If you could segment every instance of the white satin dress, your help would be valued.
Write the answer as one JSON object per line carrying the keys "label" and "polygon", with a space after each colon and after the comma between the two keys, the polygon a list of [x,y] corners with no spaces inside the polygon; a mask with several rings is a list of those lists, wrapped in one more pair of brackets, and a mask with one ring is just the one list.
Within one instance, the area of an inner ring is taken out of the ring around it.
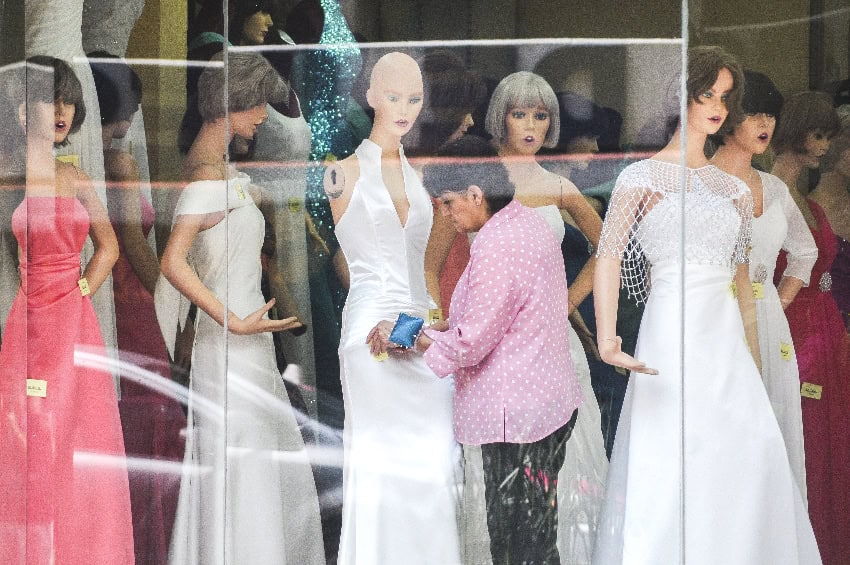
{"label": "white satin dress", "polygon": [[431,201],[400,148],[407,197],[410,206],[406,225],[402,225],[381,176],[381,148],[367,138],[356,150],[360,171],[347,209],[336,225],[336,234],[349,266],[351,284],[343,316],[340,357],[345,413],[345,457],[343,518],[339,557],[340,565],[453,565],[461,563],[456,515],[462,480],[460,447],[453,433],[453,380],[436,378],[421,356],[380,361],[372,357],[365,339],[370,331],[380,320],[395,320],[400,312],[425,318],[433,304],[427,293],[424,275],[424,255],[433,219]]}

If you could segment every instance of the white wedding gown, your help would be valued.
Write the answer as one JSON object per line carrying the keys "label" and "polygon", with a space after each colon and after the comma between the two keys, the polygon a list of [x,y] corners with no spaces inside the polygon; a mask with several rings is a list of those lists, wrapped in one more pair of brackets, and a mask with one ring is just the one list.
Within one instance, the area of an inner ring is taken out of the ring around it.
{"label": "white wedding gown", "polygon": [[[168,560],[173,565],[249,564],[254,565],[323,565],[324,557],[317,495],[310,464],[282,378],[277,368],[271,334],[239,335],[228,333],[202,310],[198,310],[192,361],[185,454],[179,500]],[[264,218],[246,190],[251,180],[243,173],[227,181],[197,181],[184,187],[174,216],[228,211],[226,217],[214,226],[197,234],[187,257],[203,283],[236,315],[243,318],[266,304],[260,289],[261,268],[260,254],[265,228]],[[178,319],[184,324],[189,302],[161,275],[155,293],[158,320],[172,355]]]}
{"label": "white wedding gown", "polygon": [[351,282],[343,317],[340,356],[345,414],[345,454],[343,518],[339,557],[340,565],[457,565],[460,557],[456,512],[461,489],[460,448],[454,438],[452,415],[454,389],[452,380],[437,378],[419,355],[406,359],[375,360],[370,353],[365,337],[380,320],[395,320],[400,312],[425,318],[433,304],[426,291],[424,275],[424,254],[432,223],[432,204],[414,171],[401,153],[406,193],[410,206],[406,224],[402,226],[381,176],[381,148],[367,138],[356,151],[360,170],[348,208],[337,224],[336,234],[349,266]]}
{"label": "white wedding gown", "polygon": [[733,263],[746,261],[753,201],[747,186],[712,166],[686,170],[684,251],[681,246],[681,166],[649,159],[627,167],[619,176],[602,232],[598,256],[620,259],[625,254],[623,270],[625,285],[645,291],[642,263],[650,268],[651,289],[640,328],[635,357],[660,371],[658,375],[631,374],[609,470],[607,497],[594,554],[594,564],[776,565],[821,563],[805,506],[787,458],[785,444],[756,366],[748,352],[739,308],[730,288]]}
{"label": "white wedding gown", "polygon": [[787,253],[787,266],[783,276],[795,277],[808,285],[811,270],[818,256],[818,251],[810,230],[798,207],[789,194],[787,187],[778,177],[760,171],[763,189],[763,214],[753,220],[752,250],[750,256],[750,276],[754,283],[761,283],[761,296],[756,302],[763,381],[784,438],[791,467],[805,502],[807,490],[799,372],[788,322],[781,305],[773,279],[778,254],[783,248]]}
{"label": "white wedding gown", "polygon": [[[600,410],[591,386],[590,373],[585,352],[577,334],[570,324],[569,329],[569,344],[572,363],[585,400],[578,409],[578,416],[566,449],[565,461],[558,475],[558,549],[562,563],[573,565],[590,564],[603,501],[608,465],[601,428]],[[487,525],[481,447],[464,445],[466,485],[464,492],[464,519],[463,523],[464,561],[465,565],[487,565],[491,563]],[[565,233],[563,220],[557,205],[548,205],[535,208],[544,218],[559,240],[563,240]]]}

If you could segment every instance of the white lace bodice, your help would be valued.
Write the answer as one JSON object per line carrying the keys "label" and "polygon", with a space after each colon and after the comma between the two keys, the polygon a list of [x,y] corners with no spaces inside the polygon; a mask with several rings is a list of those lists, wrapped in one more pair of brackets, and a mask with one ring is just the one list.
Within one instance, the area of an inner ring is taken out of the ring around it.
{"label": "white lace bodice", "polygon": [[[681,165],[650,159],[632,164],[622,171],[614,189],[600,239],[597,256],[622,259],[622,283],[639,302],[644,302],[648,294],[647,273],[649,266],[680,261],[683,242],[685,262],[731,267],[733,263],[746,263],[750,243],[752,215],[752,195],[744,183],[712,165],[683,171],[687,190],[681,191],[683,172]],[[682,198],[684,194],[684,237],[682,237]]]}
{"label": "white lace bodice", "polygon": [[763,214],[753,220],[752,250],[750,256],[750,277],[754,282],[772,283],[777,259],[780,249],[784,249],[788,254],[787,266],[783,275],[794,277],[808,284],[812,267],[817,259],[818,253],[816,244],[809,228],[799,209],[789,193],[787,186],[777,177],[768,173],[759,172],[763,188]]}

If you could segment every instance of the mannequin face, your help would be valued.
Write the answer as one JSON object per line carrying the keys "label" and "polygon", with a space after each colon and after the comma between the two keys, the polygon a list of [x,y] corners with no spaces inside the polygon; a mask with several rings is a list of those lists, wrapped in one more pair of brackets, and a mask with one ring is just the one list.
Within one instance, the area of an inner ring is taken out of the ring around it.
{"label": "mannequin face", "polygon": [[575,160],[569,161],[570,168],[584,170],[588,168],[590,158],[599,152],[598,137],[594,136],[580,136],[571,140],[566,147],[566,152],[570,154],[578,154],[588,156],[588,160]]}
{"label": "mannequin face", "polygon": [[487,207],[480,188],[472,184],[465,192],[445,192],[438,199],[440,206],[440,211],[443,216],[450,218],[456,230],[461,233],[465,233],[478,231],[488,219]]}
{"label": "mannequin face", "polygon": [[446,143],[450,143],[459,139],[463,137],[467,132],[470,127],[474,126],[473,118],[471,113],[464,114],[464,116],[460,126],[454,131],[448,139]]}
{"label": "mannequin face", "polygon": [[418,67],[412,60],[398,64],[389,63],[375,70],[366,99],[375,112],[373,131],[395,137],[401,137],[410,131],[422,108],[423,92],[423,84]]}
{"label": "mannequin face", "polygon": [[688,128],[697,133],[708,135],[716,133],[728,115],[728,110],[726,106],[726,101],[734,83],[731,72],[724,68],[719,71],[717,79],[710,89],[705,92],[699,94],[697,102],[691,99],[688,104]]}
{"label": "mannequin face", "polygon": [[113,138],[118,139],[123,139],[127,134],[134,118],[135,112],[126,119],[117,122],[114,128],[113,133]]}
{"label": "mannequin face", "polygon": [[513,107],[509,109],[505,118],[506,136],[502,141],[498,151],[503,155],[531,156],[536,154],[544,144],[551,120],[549,112],[542,102],[533,107]]}
{"label": "mannequin face", "polygon": [[814,130],[807,133],[804,145],[805,151],[801,156],[805,167],[812,169],[817,169],[820,165],[821,159],[828,150],[830,146],[830,139],[822,130]]}
{"label": "mannequin face", "polygon": [[53,104],[54,118],[54,125],[55,135],[54,142],[58,144],[64,142],[68,136],[71,128],[75,113],[75,104],[66,104],[60,99]]}
{"label": "mannequin face", "polygon": [[230,127],[233,134],[248,140],[253,139],[256,132],[257,127],[265,121],[268,115],[265,104],[243,111],[230,113]]}
{"label": "mannequin face", "polygon": [[763,113],[749,114],[744,120],[735,130],[732,135],[726,138],[726,143],[735,146],[745,152],[753,154],[761,154],[765,152],[769,145],[773,135],[776,123],[775,115]]}
{"label": "mannequin face", "polygon": [[269,30],[273,25],[273,21],[271,15],[266,12],[260,11],[253,14],[245,20],[242,30],[242,45],[260,45],[264,44],[266,36]]}

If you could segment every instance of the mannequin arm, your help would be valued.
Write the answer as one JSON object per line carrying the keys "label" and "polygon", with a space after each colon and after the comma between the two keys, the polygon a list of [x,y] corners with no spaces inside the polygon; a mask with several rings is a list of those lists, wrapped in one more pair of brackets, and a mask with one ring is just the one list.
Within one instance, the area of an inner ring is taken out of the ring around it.
{"label": "mannequin arm", "polygon": [[762,368],[759,344],[755,300],[751,289],[752,285],[749,275],[749,265],[744,262],[738,265],[734,279],[737,290],[737,298],[744,326],[745,334],[749,348],[759,372],[761,373]]}
{"label": "mannequin arm", "polygon": [[90,225],[89,234],[92,240],[95,250],[82,275],[87,281],[92,295],[101,286],[109,275],[119,255],[117,239],[107,213],[90,180],[86,174],[71,165],[67,165],[76,177],[76,196],[86,209],[90,219]]}

